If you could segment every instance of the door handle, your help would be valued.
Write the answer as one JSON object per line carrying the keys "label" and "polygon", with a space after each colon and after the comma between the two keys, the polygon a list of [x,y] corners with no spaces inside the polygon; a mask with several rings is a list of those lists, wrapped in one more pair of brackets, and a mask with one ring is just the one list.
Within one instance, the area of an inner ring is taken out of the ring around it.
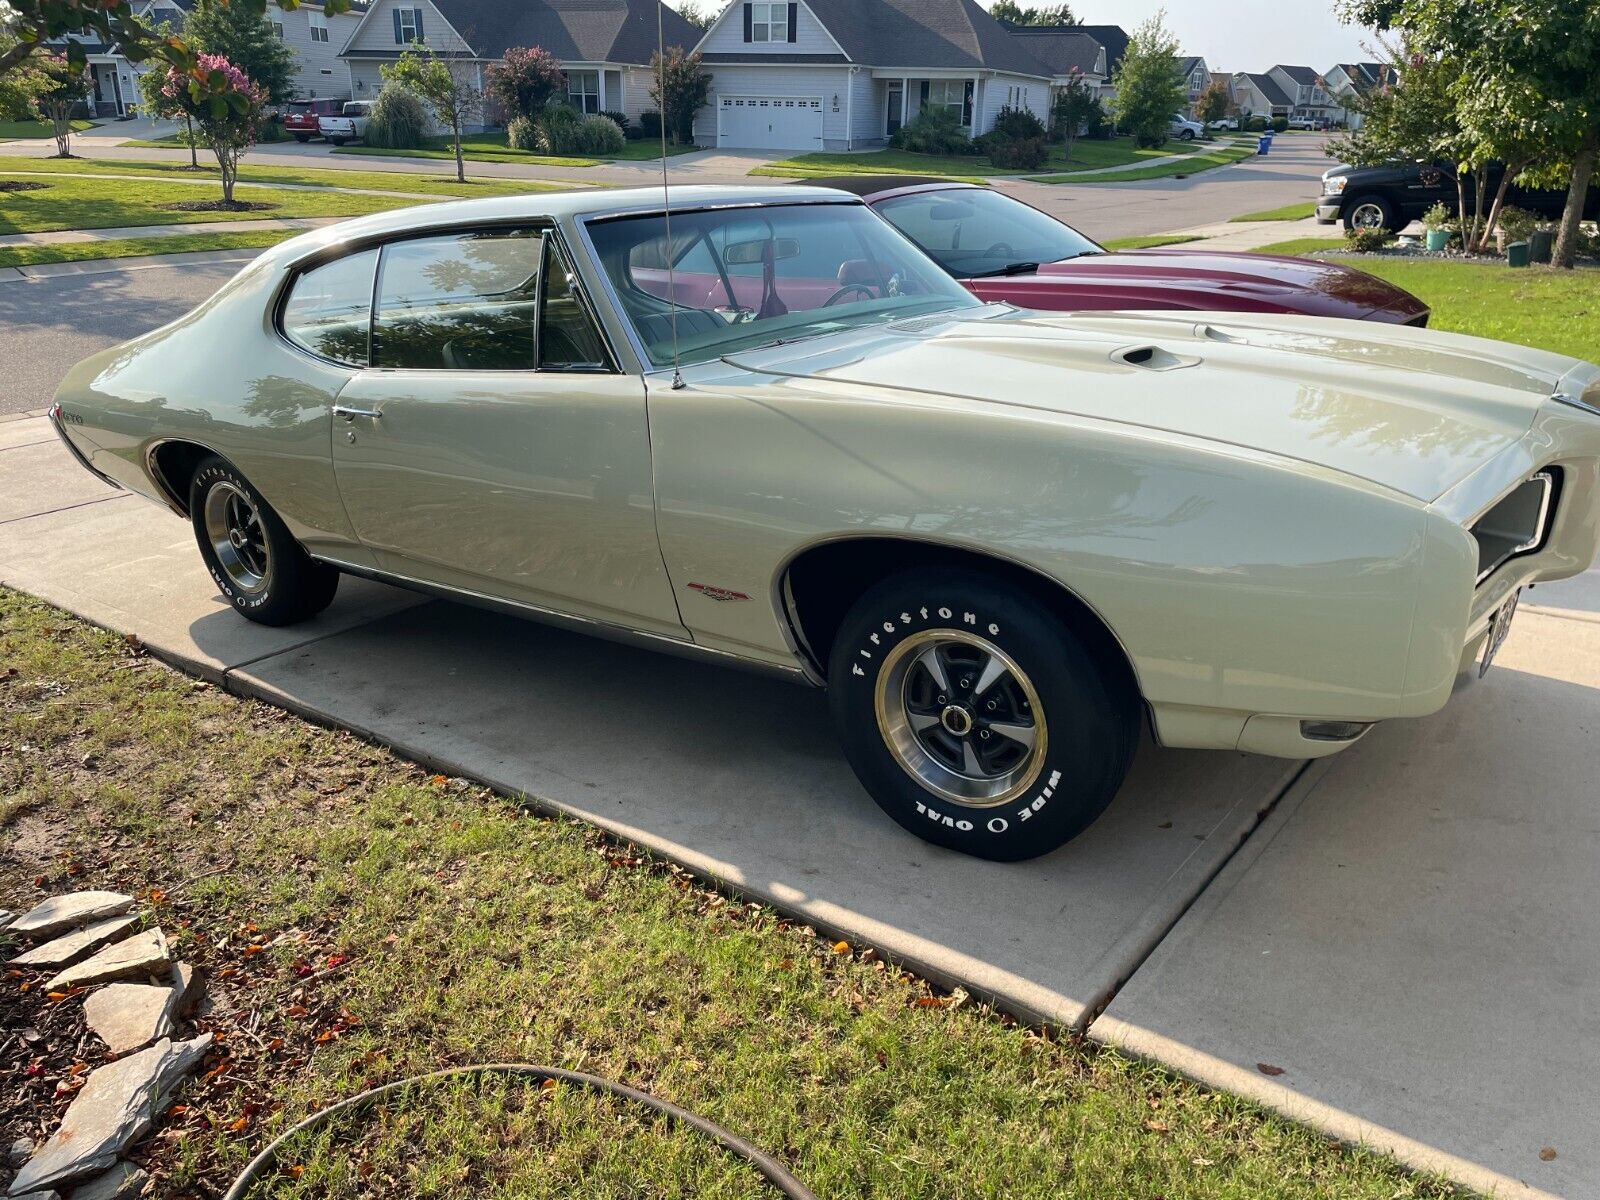
{"label": "door handle", "polygon": [[378,419],[382,417],[382,413],[376,410],[356,408],[335,404],[332,409],[333,414],[342,418],[347,422],[352,422],[358,417]]}

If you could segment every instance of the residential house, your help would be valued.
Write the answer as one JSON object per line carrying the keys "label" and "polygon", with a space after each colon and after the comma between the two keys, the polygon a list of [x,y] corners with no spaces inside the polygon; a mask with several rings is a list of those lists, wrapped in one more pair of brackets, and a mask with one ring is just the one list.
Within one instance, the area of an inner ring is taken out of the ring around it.
{"label": "residential house", "polygon": [[1351,101],[1357,96],[1392,82],[1393,68],[1379,63],[1337,63],[1325,73],[1326,88],[1337,109],[1336,122],[1358,130],[1361,124],[1361,115],[1351,107]]}
{"label": "residential house", "polygon": [[710,102],[695,124],[700,145],[794,150],[851,149],[883,145],[893,133],[927,107],[944,107],[975,137],[989,131],[1002,107],[1025,108],[1046,120],[1051,86],[1058,73],[972,0],[732,0],[696,45],[714,79]]}
{"label": "residential house", "polygon": [[1053,73],[1048,107],[1053,111],[1055,92],[1075,78],[1081,80],[1096,98],[1103,97],[1109,86],[1109,72],[1106,48],[1077,26],[1017,26],[1006,23],[1007,28],[1032,56],[1051,69]]}
{"label": "residential house", "polygon": [[1231,79],[1230,92],[1241,118],[1259,116],[1267,118],[1290,117],[1294,107],[1294,100],[1269,73],[1236,73]]}
{"label": "residential house", "polygon": [[[137,76],[148,67],[143,64],[137,66],[125,57],[118,46],[103,44],[97,34],[78,35],[72,34],[47,42],[50,49],[63,50],[67,41],[79,42],[85,53],[92,90],[86,102],[90,115],[105,118],[130,117],[142,101]],[[151,25],[167,24],[175,31],[181,30],[186,12],[192,8],[194,0],[135,0],[132,14],[142,22]]]}
{"label": "residential house", "polygon": [[1200,96],[1210,82],[1211,72],[1202,56],[1184,56],[1177,60],[1178,72],[1184,83],[1185,95],[1185,110],[1188,115],[1193,116]]}
{"label": "residential house", "polygon": [[1292,100],[1291,117],[1308,119],[1321,122],[1331,121],[1337,116],[1339,107],[1330,95],[1320,74],[1310,67],[1280,64],[1270,68],[1267,73]]}
{"label": "residential house", "polygon": [[557,57],[567,78],[567,101],[585,113],[616,111],[634,119],[655,106],[649,95],[653,76],[648,66],[658,46],[658,20],[668,48],[693,46],[700,31],[660,0],[375,0],[358,22],[338,56],[348,65],[352,95],[358,99],[374,97],[382,85],[380,66],[395,61],[404,50],[416,42],[457,63],[481,89],[486,67],[501,60],[507,48],[540,47]]}
{"label": "residential house", "polygon": [[287,10],[274,3],[268,6],[267,13],[278,37],[286,42],[294,52],[297,65],[292,91],[296,98],[347,98],[352,94],[349,68],[340,58],[340,51],[358,26],[365,11],[364,6],[356,5],[343,13],[327,13],[321,0],[302,0],[298,7]]}

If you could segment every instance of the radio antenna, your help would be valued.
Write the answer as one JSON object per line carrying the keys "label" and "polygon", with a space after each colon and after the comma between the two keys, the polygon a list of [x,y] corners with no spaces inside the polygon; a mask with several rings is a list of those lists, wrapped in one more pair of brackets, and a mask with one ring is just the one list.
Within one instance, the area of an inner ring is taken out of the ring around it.
{"label": "radio antenna", "polygon": [[667,272],[669,312],[673,347],[673,367],[672,390],[682,390],[685,386],[681,374],[674,266],[675,250],[671,227],[668,161],[667,124],[669,108],[667,86],[667,63],[665,53],[663,3],[657,0],[659,101],[661,110],[660,133],[661,165],[663,188],[663,210],[666,240],[665,255]]}

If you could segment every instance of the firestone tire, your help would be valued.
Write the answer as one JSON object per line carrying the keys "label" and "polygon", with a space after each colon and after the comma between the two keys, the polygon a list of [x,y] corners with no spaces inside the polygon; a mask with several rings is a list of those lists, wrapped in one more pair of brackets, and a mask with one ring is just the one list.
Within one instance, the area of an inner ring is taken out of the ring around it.
{"label": "firestone tire", "polygon": [[270,506],[237,470],[220,457],[212,456],[200,462],[191,484],[189,499],[191,521],[203,561],[221,593],[239,614],[262,625],[285,626],[305,620],[328,608],[340,582],[337,569],[310,558]]}
{"label": "firestone tire", "polygon": [[930,842],[979,857],[999,861],[1021,861],[1051,852],[1085,830],[1111,802],[1127,773],[1139,736],[1139,698],[1125,664],[1028,591],[1001,585],[977,572],[929,569],[896,575],[869,590],[845,618],[830,654],[829,703],[848,760],[877,804],[905,829]]}

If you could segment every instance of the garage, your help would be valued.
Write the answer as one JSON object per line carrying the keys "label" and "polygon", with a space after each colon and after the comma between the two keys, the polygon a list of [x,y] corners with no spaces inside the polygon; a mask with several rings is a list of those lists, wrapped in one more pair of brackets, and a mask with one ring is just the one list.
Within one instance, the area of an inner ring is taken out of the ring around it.
{"label": "garage", "polygon": [[822,143],[822,102],[819,97],[797,98],[789,97],[723,96],[718,103],[719,145],[725,148],[819,150]]}

